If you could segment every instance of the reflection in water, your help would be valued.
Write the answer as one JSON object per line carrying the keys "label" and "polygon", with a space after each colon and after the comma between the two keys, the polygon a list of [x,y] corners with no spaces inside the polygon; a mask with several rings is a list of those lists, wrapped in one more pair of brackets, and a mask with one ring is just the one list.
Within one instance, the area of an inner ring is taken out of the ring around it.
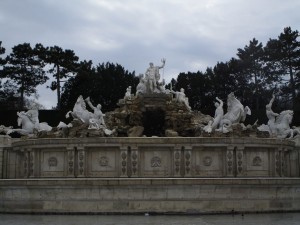
{"label": "reflection in water", "polygon": [[282,224],[291,225],[296,225],[300,224],[300,213],[284,213],[280,214],[246,214],[243,216],[238,214],[236,215],[220,215],[174,216],[146,216],[104,215],[24,215],[0,214],[0,225],[58,225],[110,225],[284,225]]}

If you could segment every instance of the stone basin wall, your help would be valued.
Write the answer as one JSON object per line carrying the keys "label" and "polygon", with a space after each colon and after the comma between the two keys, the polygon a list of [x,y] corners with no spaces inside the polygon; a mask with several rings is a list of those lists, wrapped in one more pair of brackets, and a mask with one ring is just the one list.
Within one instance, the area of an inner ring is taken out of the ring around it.
{"label": "stone basin wall", "polygon": [[262,177],[299,177],[299,157],[295,142],[286,140],[254,138],[188,138],[184,137],[164,138],[99,138],[49,139],[6,140],[0,152],[2,178],[8,179],[31,178],[136,178],[216,178]]}
{"label": "stone basin wall", "polygon": [[64,213],[76,214],[80,213],[95,214],[177,214],[230,213],[261,212],[294,212],[300,210],[300,188],[298,147],[300,143],[286,140],[246,138],[111,138],[41,139],[17,140],[2,136],[0,150],[0,213]]}

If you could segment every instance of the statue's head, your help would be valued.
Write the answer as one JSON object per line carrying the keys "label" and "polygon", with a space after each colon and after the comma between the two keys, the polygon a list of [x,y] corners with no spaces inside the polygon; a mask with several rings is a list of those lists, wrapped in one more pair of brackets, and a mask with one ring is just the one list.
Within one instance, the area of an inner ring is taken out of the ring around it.
{"label": "statue's head", "polygon": [[33,102],[31,106],[31,109],[38,110],[38,104],[35,102]]}
{"label": "statue's head", "polygon": [[287,111],[288,116],[288,120],[289,124],[292,123],[293,117],[294,112],[291,110],[287,110],[288,112]]}
{"label": "statue's head", "polygon": [[153,62],[151,62],[149,63],[150,67],[153,67],[154,66]]}
{"label": "statue's head", "polygon": [[267,104],[266,106],[266,110],[271,110],[271,104]]}
{"label": "statue's head", "polygon": [[77,99],[77,103],[79,103],[83,101],[83,98],[81,94]]}

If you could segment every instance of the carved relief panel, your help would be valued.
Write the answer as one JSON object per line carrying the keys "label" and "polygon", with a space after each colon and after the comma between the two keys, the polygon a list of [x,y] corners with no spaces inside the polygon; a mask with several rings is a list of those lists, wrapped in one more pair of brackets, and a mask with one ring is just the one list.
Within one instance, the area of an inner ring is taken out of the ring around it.
{"label": "carved relief panel", "polygon": [[270,174],[269,155],[269,149],[260,149],[260,151],[255,150],[250,148],[245,148],[244,155],[245,153],[244,157],[246,158],[246,171],[248,176],[267,176]]}
{"label": "carved relief panel", "polygon": [[158,147],[154,146],[156,147],[150,148],[152,147],[143,148],[139,149],[141,156],[141,175],[147,177],[166,177],[170,176],[171,170],[171,165],[172,153],[173,153],[170,148],[165,148],[157,150]]}
{"label": "carved relief panel", "polygon": [[224,149],[214,149],[215,150],[196,147],[196,148],[193,149],[193,153],[195,156],[195,168],[194,175],[197,176],[207,177],[214,176],[222,176],[223,174],[223,167],[222,152],[224,152]]}
{"label": "carved relief panel", "polygon": [[49,150],[50,151],[45,150],[41,151],[41,156],[40,154],[41,159],[40,172],[42,177],[56,177],[65,175],[65,156],[66,152],[62,150],[60,151],[56,151],[58,150],[53,151]]}
{"label": "carved relief panel", "polygon": [[117,152],[119,152],[117,148],[110,147],[108,148],[104,148],[99,147],[95,148],[89,148],[87,149],[88,159],[87,165],[88,169],[88,176],[94,177],[99,176],[108,177],[113,176],[117,176],[117,165],[116,160]]}

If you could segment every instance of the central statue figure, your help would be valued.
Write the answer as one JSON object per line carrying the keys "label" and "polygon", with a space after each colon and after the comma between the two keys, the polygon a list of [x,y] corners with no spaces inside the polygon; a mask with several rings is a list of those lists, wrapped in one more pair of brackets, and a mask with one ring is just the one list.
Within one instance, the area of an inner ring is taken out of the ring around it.
{"label": "central statue figure", "polygon": [[161,60],[162,64],[161,66],[153,66],[155,65],[151,62],[149,63],[150,67],[146,70],[145,75],[147,93],[159,93],[161,92],[159,84],[160,77],[159,70],[160,69],[164,68],[166,60],[164,59]]}

